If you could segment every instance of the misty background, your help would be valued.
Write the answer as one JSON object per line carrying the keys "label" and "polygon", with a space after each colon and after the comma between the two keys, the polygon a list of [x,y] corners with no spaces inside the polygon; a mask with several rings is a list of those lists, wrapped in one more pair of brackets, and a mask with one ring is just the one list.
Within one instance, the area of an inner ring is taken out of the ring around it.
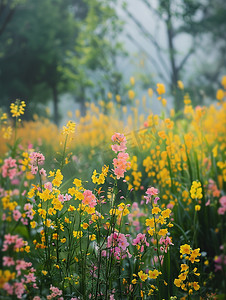
{"label": "misty background", "polygon": [[[121,95],[120,106],[131,106],[136,99],[141,99],[146,95],[149,88],[155,89],[156,83],[160,82],[165,84],[168,107],[178,110],[183,109],[183,97],[177,88],[178,79],[184,82],[184,92],[189,94],[194,105],[200,105],[214,103],[216,90],[220,85],[220,77],[225,74],[226,58],[226,5],[224,0],[211,1],[175,0],[65,0],[0,0],[0,101],[2,109],[7,110],[11,102],[18,98],[26,101],[28,107],[25,118],[32,119],[34,112],[40,115],[46,115],[45,106],[50,107],[50,118],[58,125],[62,124],[68,110],[74,112],[77,108],[82,115],[86,115],[86,103],[94,103],[98,106],[100,99],[106,103],[111,101],[116,102],[116,96]],[[156,113],[160,113],[161,103],[154,98],[149,103],[149,107]],[[130,99],[127,92],[132,89],[135,93],[134,99]],[[131,77],[136,78],[134,87],[130,81]]]}

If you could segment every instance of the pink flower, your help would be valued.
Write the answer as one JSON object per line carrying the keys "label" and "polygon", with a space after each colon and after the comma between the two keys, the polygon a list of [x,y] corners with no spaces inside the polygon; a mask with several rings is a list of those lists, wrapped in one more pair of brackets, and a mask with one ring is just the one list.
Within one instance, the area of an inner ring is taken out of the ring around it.
{"label": "pink flower", "polygon": [[16,221],[18,221],[21,217],[22,216],[19,210],[13,210],[13,219]]}
{"label": "pink flower", "polygon": [[63,203],[64,203],[64,195],[60,194],[58,196],[58,200]]}
{"label": "pink flower", "polygon": [[127,150],[126,143],[126,139],[124,135],[119,133],[115,133],[112,137],[112,141],[117,143],[111,146],[113,151],[116,153],[118,152],[117,158],[114,158],[113,161],[114,169],[113,169],[115,176],[116,174],[117,179],[124,178],[124,174],[126,171],[126,169],[130,167],[130,162],[128,162],[129,157],[128,153],[125,153],[126,148]]}
{"label": "pink flower", "polygon": [[27,283],[36,282],[36,275],[35,277],[34,273],[29,273],[28,275],[24,275],[24,276],[26,279],[25,283],[26,282]]}
{"label": "pink flower", "polygon": [[6,256],[4,256],[3,259],[3,266],[10,266],[15,265],[15,262],[12,257]]}
{"label": "pink flower", "polygon": [[222,196],[219,200],[220,203],[222,207],[226,207],[226,196]]}
{"label": "pink flower", "polygon": [[45,176],[46,178],[47,175],[46,170],[43,168],[41,168],[40,172],[39,170],[40,175]]}
{"label": "pink flower", "polygon": [[23,283],[21,282],[16,282],[14,283],[15,295],[17,295],[17,298],[20,299],[21,299],[25,291],[25,288]]}
{"label": "pink flower", "polygon": [[[41,153],[36,152],[32,152],[30,155],[30,162],[31,172],[32,174],[36,174],[38,171],[38,166],[43,165],[45,160],[45,158],[43,154]],[[44,172],[45,170],[43,169],[42,173],[46,173]]]}
{"label": "pink flower", "polygon": [[23,260],[16,260],[16,268],[15,268],[17,271],[17,275],[21,275],[21,270],[25,270],[32,266],[32,263],[31,262],[27,262]]}
{"label": "pink flower", "polygon": [[107,242],[107,246],[117,259],[124,258],[126,257],[127,249],[127,248],[129,245],[129,243],[128,243],[125,235],[121,233],[115,232],[108,237]]}
{"label": "pink flower", "polygon": [[71,195],[65,194],[65,201],[71,201],[69,200],[73,197]]}
{"label": "pink flower", "polygon": [[97,205],[96,199],[95,195],[92,194],[92,191],[88,190],[85,190],[83,194],[84,198],[82,201],[82,203],[91,207],[93,207]]}
{"label": "pink flower", "polygon": [[224,215],[224,214],[226,210],[226,208],[222,207],[219,207],[217,212],[218,212],[219,215]]}
{"label": "pink flower", "polygon": [[9,158],[4,160],[4,163],[2,167],[2,175],[5,179],[7,176],[11,179],[9,180],[13,180],[13,179],[17,174],[17,167],[16,160],[11,158],[10,156]]}
{"label": "pink flower", "polygon": [[52,191],[52,183],[50,182],[48,182],[44,184],[44,188],[49,190]]}
{"label": "pink flower", "polygon": [[148,188],[146,192],[146,194],[150,196],[151,195],[157,195],[159,193],[158,189],[157,189],[153,187],[149,188]]}
{"label": "pink flower", "polygon": [[13,286],[8,283],[6,283],[3,285],[3,289],[6,290],[9,295],[13,295]]}

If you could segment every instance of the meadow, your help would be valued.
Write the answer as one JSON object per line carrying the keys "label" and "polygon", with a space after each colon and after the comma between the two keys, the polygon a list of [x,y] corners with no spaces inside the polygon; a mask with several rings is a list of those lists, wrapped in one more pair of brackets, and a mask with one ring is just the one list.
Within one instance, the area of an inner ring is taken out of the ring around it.
{"label": "meadow", "polygon": [[[16,100],[10,107],[11,115],[1,112],[0,162],[0,299],[72,299],[173,299],[226,299],[226,241],[225,237],[226,187],[225,137],[226,129],[226,105],[224,101],[226,93],[226,76],[224,76],[214,104],[207,106],[193,106],[189,95],[183,92],[183,83],[178,84],[184,103],[184,110],[176,113],[172,110],[168,111],[164,84],[159,84],[148,91],[148,97],[136,102],[133,90],[129,90],[129,97],[135,105],[127,113],[127,106],[122,106],[119,94],[114,102],[109,94],[109,103],[88,104],[86,117],[80,117],[78,113],[68,112],[69,121],[60,130],[47,119],[35,116],[33,121],[22,121],[26,102]],[[150,100],[162,102],[162,115],[154,115],[151,111],[147,117],[139,113],[138,105],[145,107],[145,102]]]}

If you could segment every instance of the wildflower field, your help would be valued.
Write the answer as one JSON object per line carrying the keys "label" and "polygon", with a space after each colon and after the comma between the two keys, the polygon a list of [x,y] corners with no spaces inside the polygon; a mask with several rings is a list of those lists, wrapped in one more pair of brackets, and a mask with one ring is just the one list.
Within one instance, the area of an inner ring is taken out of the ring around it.
{"label": "wildflower field", "polygon": [[[165,89],[164,84],[158,84],[154,92],[163,106],[162,115],[155,115],[150,112],[148,116],[140,115],[138,105],[143,105],[153,97],[153,89],[148,90],[148,98],[130,108],[131,114],[126,113],[127,107],[121,107],[119,94],[114,102],[89,104],[87,116],[81,118],[77,112],[75,122],[70,112],[71,120],[60,130],[49,121],[34,117],[34,121],[22,122],[26,103],[17,99],[10,107],[11,116],[1,112],[0,164],[0,299],[112,299],[226,299],[226,245],[225,230],[226,194],[226,164],[225,157],[226,139],[226,105],[225,101],[226,75],[222,80],[222,87],[217,93],[218,103],[205,107],[193,107],[189,95],[183,93],[183,85],[179,84],[185,109],[177,113],[167,110],[167,102],[164,97]],[[129,98],[134,99],[134,92],[130,89]]]}

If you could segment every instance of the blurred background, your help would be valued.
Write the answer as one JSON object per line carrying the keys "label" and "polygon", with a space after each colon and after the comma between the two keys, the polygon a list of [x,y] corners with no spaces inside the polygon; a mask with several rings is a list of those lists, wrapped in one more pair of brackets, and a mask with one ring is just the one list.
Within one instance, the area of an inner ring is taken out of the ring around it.
{"label": "blurred background", "polygon": [[[177,88],[179,80],[184,83],[184,91],[189,93],[194,105],[208,104],[214,101],[216,97],[216,91],[220,85],[220,77],[225,74],[226,58],[226,2],[222,0],[129,0],[125,1],[119,0],[0,0],[0,104],[3,109],[8,111],[10,103],[18,99],[25,100],[27,105],[25,119],[32,120],[34,112],[39,115],[49,116],[56,125],[61,125],[64,120],[65,113],[69,110],[73,111],[78,110],[81,116],[86,115],[87,103],[94,103],[98,106],[112,102],[117,103],[117,107],[126,106],[152,92],[150,88],[155,89],[155,85],[160,82],[165,84],[169,106],[177,111],[183,108],[183,98]],[[160,105],[157,101],[150,104],[150,108],[157,114],[160,110]]]}

